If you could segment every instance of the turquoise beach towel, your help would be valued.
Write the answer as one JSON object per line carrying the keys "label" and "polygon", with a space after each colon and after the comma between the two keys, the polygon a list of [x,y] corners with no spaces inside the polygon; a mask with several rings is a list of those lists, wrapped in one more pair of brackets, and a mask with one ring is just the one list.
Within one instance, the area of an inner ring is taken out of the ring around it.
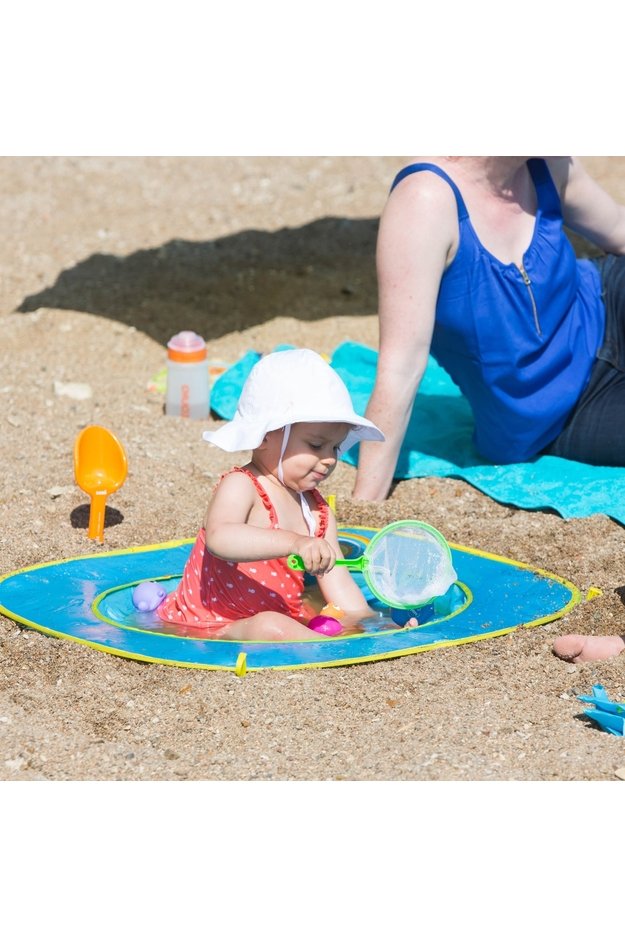
{"label": "turquoise beach towel", "polygon": [[[445,476],[462,478],[496,501],[526,509],[552,508],[565,518],[580,517],[601,513],[625,524],[625,468],[592,466],[552,456],[540,456],[529,462],[501,465],[490,463],[479,455],[472,442],[473,418],[468,402],[444,370],[430,358],[414,407],[395,472],[396,479],[433,476]],[[377,360],[377,351],[357,343],[345,342],[336,348],[330,361],[347,385],[357,412],[363,415],[373,387]],[[251,351],[216,380],[211,393],[211,407],[222,419],[232,419],[243,383],[261,354]],[[358,446],[341,457],[349,464],[357,465]],[[276,350],[294,347],[281,344]]]}

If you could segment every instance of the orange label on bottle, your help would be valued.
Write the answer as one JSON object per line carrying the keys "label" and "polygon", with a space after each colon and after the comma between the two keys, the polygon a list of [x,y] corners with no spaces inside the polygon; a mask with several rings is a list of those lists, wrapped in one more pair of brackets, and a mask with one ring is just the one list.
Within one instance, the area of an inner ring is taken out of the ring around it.
{"label": "orange label on bottle", "polygon": [[189,418],[190,414],[190,402],[189,400],[190,396],[189,385],[183,384],[181,388],[181,416]]}

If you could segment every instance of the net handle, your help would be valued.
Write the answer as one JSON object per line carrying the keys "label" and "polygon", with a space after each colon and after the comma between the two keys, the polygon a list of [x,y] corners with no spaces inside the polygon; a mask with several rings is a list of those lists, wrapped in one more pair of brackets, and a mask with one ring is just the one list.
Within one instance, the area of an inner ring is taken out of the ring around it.
{"label": "net handle", "polygon": [[[335,566],[345,566],[352,570],[362,572],[364,568],[365,552],[357,558],[340,558],[335,561]],[[304,571],[305,566],[301,556],[294,554],[290,554],[287,558],[287,564],[290,569]]]}
{"label": "net handle", "polygon": [[[410,526],[422,529],[433,535],[446,552],[449,560],[451,561],[451,551],[446,539],[438,530],[425,522],[414,519],[407,519],[393,522],[380,529],[372,538],[366,546],[364,552],[356,558],[340,558],[335,561],[336,566],[345,566],[349,569],[364,573],[366,578],[366,570],[369,557],[375,544],[393,530],[402,527]],[[290,554],[287,558],[287,564],[290,569],[304,571],[305,567],[302,558],[296,554]]]}

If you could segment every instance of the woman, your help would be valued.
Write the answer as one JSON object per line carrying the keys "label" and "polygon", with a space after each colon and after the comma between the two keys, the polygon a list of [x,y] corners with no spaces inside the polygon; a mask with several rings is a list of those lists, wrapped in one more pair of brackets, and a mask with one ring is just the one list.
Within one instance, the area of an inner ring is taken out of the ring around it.
{"label": "woman", "polygon": [[563,222],[610,255],[625,255],[625,211],[590,177],[576,158],[476,157],[437,157],[405,167],[397,176],[381,220],[377,252],[379,296],[380,349],[375,386],[365,415],[385,432],[384,444],[361,444],[354,498],[379,501],[387,497],[414,400],[431,351],[472,404],[475,421],[475,443],[482,455],[496,463],[525,461],[542,452],[597,464],[625,465],[625,434],[621,431],[625,410],[625,261],[615,256],[579,261],[562,229]]}

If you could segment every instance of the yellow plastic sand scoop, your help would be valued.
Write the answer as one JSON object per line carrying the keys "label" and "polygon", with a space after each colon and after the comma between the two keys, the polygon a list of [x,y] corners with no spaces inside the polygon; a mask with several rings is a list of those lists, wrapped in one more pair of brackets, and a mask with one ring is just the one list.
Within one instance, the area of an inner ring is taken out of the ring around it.
{"label": "yellow plastic sand scoop", "polygon": [[104,542],[104,526],[106,499],[112,493],[119,489],[127,477],[127,458],[123,447],[115,435],[100,425],[91,425],[84,428],[77,436],[74,447],[74,472],[77,485],[91,498],[88,533],[89,538]]}

